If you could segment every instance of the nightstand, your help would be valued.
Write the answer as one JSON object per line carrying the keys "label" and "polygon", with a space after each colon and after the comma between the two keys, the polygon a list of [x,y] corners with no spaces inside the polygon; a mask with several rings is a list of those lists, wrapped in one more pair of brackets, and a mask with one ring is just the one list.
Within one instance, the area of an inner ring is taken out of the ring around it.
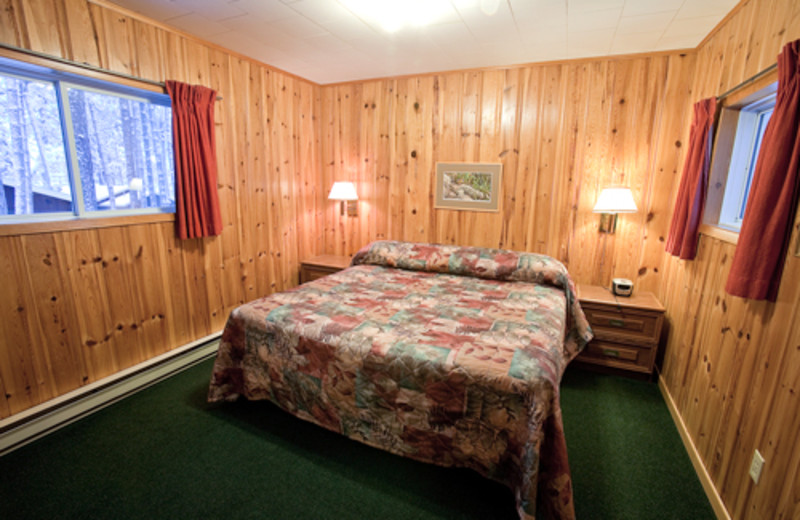
{"label": "nightstand", "polygon": [[616,296],[608,289],[598,286],[578,284],[578,297],[581,306],[594,333],[594,338],[576,358],[578,362],[596,367],[604,367],[635,374],[650,376],[653,371],[659,345],[664,318],[665,308],[651,292],[635,291],[631,297]]}
{"label": "nightstand", "polygon": [[328,275],[342,270],[348,267],[351,261],[351,257],[335,255],[320,255],[301,262],[300,271],[300,284],[305,283]]}

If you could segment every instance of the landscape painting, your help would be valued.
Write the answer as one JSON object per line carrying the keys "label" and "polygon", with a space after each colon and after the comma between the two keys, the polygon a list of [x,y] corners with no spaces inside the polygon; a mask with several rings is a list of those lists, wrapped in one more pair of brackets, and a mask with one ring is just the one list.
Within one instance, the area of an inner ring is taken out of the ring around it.
{"label": "landscape painting", "polygon": [[486,163],[437,163],[436,176],[436,191],[435,208],[448,209],[482,211],[498,211],[500,179],[502,164]]}

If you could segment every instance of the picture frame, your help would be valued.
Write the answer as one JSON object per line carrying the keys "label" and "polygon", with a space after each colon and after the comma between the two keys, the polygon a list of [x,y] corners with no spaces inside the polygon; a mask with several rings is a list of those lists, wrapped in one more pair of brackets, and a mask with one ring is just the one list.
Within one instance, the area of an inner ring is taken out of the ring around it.
{"label": "picture frame", "polygon": [[435,194],[435,208],[440,209],[463,210],[493,212],[499,212],[500,187],[501,185],[502,163],[452,163],[436,162]]}

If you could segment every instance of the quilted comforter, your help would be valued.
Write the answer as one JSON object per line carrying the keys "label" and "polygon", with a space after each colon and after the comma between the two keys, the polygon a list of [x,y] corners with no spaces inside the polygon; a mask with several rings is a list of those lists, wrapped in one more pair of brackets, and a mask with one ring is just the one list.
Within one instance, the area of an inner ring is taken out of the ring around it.
{"label": "quilted comforter", "polygon": [[559,384],[566,365],[592,336],[576,297],[573,283],[563,265],[550,257],[510,251],[396,242],[374,242],[357,253],[347,270],[241,306],[231,313],[222,337],[211,380],[208,400],[268,399],[297,416],[370,445],[411,458],[440,465],[469,467],[512,488],[521,518],[533,518],[538,509],[551,518],[574,518],[572,491],[559,402]]}

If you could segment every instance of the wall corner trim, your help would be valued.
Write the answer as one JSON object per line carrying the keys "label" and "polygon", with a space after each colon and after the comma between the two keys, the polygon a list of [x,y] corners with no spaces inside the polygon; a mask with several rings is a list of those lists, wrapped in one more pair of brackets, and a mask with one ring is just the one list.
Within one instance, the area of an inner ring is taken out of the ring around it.
{"label": "wall corner trim", "polygon": [[664,380],[659,373],[658,381],[658,385],[664,399],[692,463],[703,488],[715,513],[718,520],[731,520],[731,517],[708,472],[683,420]]}

